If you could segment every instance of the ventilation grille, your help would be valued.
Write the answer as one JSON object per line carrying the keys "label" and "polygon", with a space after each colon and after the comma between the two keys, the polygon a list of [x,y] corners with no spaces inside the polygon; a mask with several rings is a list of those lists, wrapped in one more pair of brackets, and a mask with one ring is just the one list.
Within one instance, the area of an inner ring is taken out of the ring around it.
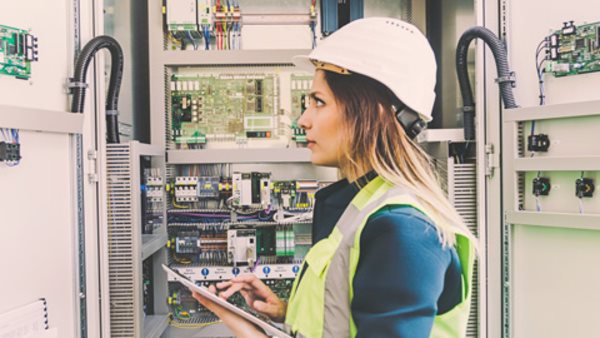
{"label": "ventilation grille", "polygon": [[164,68],[164,78],[165,98],[165,106],[164,110],[165,114],[165,142],[167,150],[175,149],[175,144],[172,135],[172,121],[171,98],[170,85],[172,72],[168,68]]}
{"label": "ventilation grille", "polygon": [[[524,210],[525,190],[525,172],[518,172],[517,176],[518,184],[518,204],[519,210]],[[518,156],[521,158],[525,156],[525,138],[526,140],[525,131],[525,127],[524,123],[518,123],[517,136],[518,144],[517,142],[518,152]]]}
{"label": "ventilation grille", "polygon": [[[448,172],[447,181],[448,193],[450,200],[468,227],[476,237],[478,236],[477,217],[477,201],[476,178],[476,165],[473,163],[459,164],[455,164],[451,161],[448,161]],[[478,285],[479,281],[478,262],[475,261],[472,284],[473,285],[472,292],[471,309],[467,329],[467,338],[474,338],[478,337],[479,322],[478,313],[479,294]]]}
{"label": "ventilation grille", "polygon": [[111,338],[131,338],[136,337],[136,332],[135,324],[139,308],[136,304],[134,287],[136,280],[134,261],[135,256],[132,205],[132,188],[130,146],[126,144],[112,144],[107,146],[107,183],[108,197],[107,206],[109,268],[110,324]]}

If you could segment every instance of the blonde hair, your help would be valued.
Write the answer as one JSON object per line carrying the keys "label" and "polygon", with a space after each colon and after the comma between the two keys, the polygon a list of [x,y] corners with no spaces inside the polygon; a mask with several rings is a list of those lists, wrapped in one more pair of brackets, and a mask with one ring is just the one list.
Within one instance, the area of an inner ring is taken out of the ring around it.
{"label": "blonde hair", "polygon": [[404,106],[388,88],[374,79],[359,74],[343,75],[325,71],[324,77],[342,110],[344,115],[342,148],[339,154],[339,165],[342,176],[352,182],[370,171],[374,171],[387,182],[404,188],[414,195],[430,216],[437,229],[442,246],[455,246],[455,235],[459,233],[470,238],[475,247],[478,241],[468,228],[443,191],[433,168],[429,155],[410,139],[396,119],[392,106]]}

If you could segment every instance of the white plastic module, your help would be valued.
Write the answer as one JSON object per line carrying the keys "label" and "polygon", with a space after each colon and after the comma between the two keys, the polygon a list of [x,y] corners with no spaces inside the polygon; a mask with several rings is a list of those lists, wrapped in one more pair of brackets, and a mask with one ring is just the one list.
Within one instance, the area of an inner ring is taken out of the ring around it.
{"label": "white plastic module", "polygon": [[212,26],[213,20],[212,10],[211,5],[211,1],[209,0],[197,0],[197,6],[198,4],[197,13],[197,19],[198,25],[203,26]]}
{"label": "white plastic module", "polygon": [[228,244],[228,263],[242,263],[252,265],[256,260],[256,229],[236,229],[227,231]]}
{"label": "white plastic module", "polygon": [[196,0],[167,0],[166,5],[166,16],[168,28],[171,31],[197,30],[196,15],[197,17],[197,9]]}
{"label": "white plastic module", "polygon": [[179,176],[175,178],[175,198],[177,202],[193,202],[198,201],[198,177],[194,176]]}

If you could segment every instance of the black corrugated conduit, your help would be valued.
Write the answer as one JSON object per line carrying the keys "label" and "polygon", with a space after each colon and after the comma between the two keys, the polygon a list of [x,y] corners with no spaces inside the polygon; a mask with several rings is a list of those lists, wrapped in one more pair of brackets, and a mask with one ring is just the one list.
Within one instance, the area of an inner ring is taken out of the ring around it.
{"label": "black corrugated conduit", "polygon": [[468,29],[460,38],[457,46],[456,59],[456,66],[459,85],[463,101],[464,134],[466,141],[475,140],[475,106],[467,68],[467,55],[470,43],[473,39],[478,38],[484,41],[490,48],[495,60],[498,76],[497,82],[499,83],[501,94],[505,109],[515,108],[518,107],[515,101],[513,93],[513,88],[515,84],[514,74],[509,70],[507,53],[504,45],[500,39],[491,31],[483,27],[476,26]]}
{"label": "black corrugated conduit", "polygon": [[107,48],[111,55],[111,70],[108,90],[105,107],[106,113],[107,143],[119,143],[118,118],[118,101],[123,72],[123,53],[120,45],[114,38],[107,36],[98,36],[89,41],[81,51],[76,61],[75,72],[71,84],[73,96],[71,111],[75,113],[82,113],[84,109],[86,85],[85,81],[89,65],[97,52],[102,49]]}

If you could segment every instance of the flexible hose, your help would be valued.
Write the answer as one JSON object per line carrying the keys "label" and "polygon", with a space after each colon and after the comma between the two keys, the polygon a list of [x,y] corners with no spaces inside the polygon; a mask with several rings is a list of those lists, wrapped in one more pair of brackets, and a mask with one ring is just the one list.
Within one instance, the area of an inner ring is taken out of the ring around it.
{"label": "flexible hose", "polygon": [[111,70],[108,90],[105,107],[106,111],[107,139],[107,143],[119,143],[118,118],[117,111],[119,94],[123,72],[123,53],[120,45],[114,38],[107,36],[97,36],[87,43],[81,51],[76,61],[75,71],[73,80],[76,85],[73,89],[73,98],[71,111],[75,113],[80,113],[84,111],[85,95],[86,89],[84,85],[88,69],[92,59],[99,50],[107,48],[111,55]]}
{"label": "flexible hose", "polygon": [[456,54],[456,66],[459,85],[463,101],[463,107],[464,129],[465,140],[475,140],[475,106],[467,68],[467,55],[470,43],[473,39],[478,38],[482,39],[490,48],[495,60],[499,80],[500,91],[505,109],[515,108],[518,107],[515,101],[513,93],[514,80],[508,80],[512,75],[509,68],[507,53],[503,43],[493,32],[483,27],[472,27],[463,33],[458,42]]}

